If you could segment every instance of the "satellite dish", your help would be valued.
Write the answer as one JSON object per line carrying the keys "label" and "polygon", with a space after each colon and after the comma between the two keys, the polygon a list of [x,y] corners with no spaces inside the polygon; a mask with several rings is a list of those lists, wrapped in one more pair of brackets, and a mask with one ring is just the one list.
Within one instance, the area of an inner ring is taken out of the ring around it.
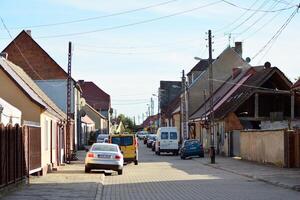
{"label": "satellite dish", "polygon": [[251,58],[249,57],[247,57],[246,60],[247,63],[250,63],[251,62]]}
{"label": "satellite dish", "polygon": [[264,67],[267,68],[271,68],[271,63],[267,61],[266,63],[265,61]]}
{"label": "satellite dish", "polygon": [[80,99],[80,104],[82,107],[86,105],[86,100],[83,98]]}

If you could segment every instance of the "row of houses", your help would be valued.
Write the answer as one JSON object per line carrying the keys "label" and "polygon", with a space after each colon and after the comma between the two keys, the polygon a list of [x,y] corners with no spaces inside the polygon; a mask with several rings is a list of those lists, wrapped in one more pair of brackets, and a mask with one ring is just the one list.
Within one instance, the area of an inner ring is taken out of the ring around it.
{"label": "row of houses", "polygon": [[[8,147],[12,141],[9,138],[9,130],[13,130],[12,126],[19,126],[26,130],[28,141],[22,145],[28,153],[26,166],[29,174],[44,174],[56,168],[60,165],[76,158],[76,151],[88,143],[90,132],[109,134],[110,125],[111,107],[110,95],[106,93],[93,82],[81,80],[77,81],[68,75],[60,65],[35,41],[31,35],[31,31],[23,30],[2,52],[0,58],[0,117],[1,129],[0,134],[1,144]],[[68,78],[71,79],[71,104],[70,125],[67,125],[67,86]],[[5,174],[9,169],[9,163],[4,158],[6,148],[0,148],[0,160],[1,166],[7,166],[4,170],[0,170],[0,176],[5,177],[9,175]],[[0,187],[7,185],[9,181],[0,179]]]}
{"label": "row of houses", "polygon": [[[212,143],[216,149],[216,153],[228,156],[242,156],[246,153],[242,144],[242,135],[245,131],[262,133],[268,131],[282,130],[284,135],[285,130],[298,130],[300,123],[300,95],[299,90],[300,80],[293,84],[278,67],[273,66],[268,62],[259,66],[251,66],[249,58],[243,59],[242,42],[236,42],[234,47],[228,47],[217,57],[212,60],[213,82],[213,93],[209,97],[209,73],[208,71],[209,63],[208,59],[201,59],[188,73],[186,78],[184,75],[181,81],[161,81],[159,90],[161,117],[160,126],[176,126],[181,133],[181,140],[188,138],[192,138],[199,139],[207,151]],[[287,162],[284,155],[284,148],[279,145],[278,156],[272,160],[252,158],[248,156],[247,159],[254,160],[261,162],[268,162],[285,166]],[[297,140],[294,145],[297,153],[298,167],[300,167],[300,145]],[[259,133],[255,142],[260,141],[259,145],[265,148],[272,148],[271,146],[261,142]],[[287,141],[282,141],[282,145],[287,146]],[[258,144],[251,143],[249,148]],[[214,120],[209,123],[213,116]],[[184,134],[186,128],[187,135]],[[276,150],[271,153],[275,154]]]}

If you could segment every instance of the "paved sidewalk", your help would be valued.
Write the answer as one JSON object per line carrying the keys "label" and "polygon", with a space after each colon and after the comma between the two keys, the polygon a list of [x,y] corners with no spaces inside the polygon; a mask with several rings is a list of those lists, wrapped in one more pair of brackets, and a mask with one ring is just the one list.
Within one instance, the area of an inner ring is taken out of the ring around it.
{"label": "paved sidewalk", "polygon": [[210,159],[207,155],[205,159],[195,159],[193,160],[198,161],[205,165],[210,166],[214,168],[221,169],[225,171],[230,172],[264,182],[278,186],[295,190],[300,191],[300,169],[295,169],[281,168],[274,166],[261,164],[254,162],[226,157],[216,156],[216,164],[210,164]]}
{"label": "paved sidewalk", "polygon": [[59,167],[57,172],[50,173],[45,176],[38,177],[34,177],[30,179],[30,185],[27,185],[16,191],[2,198],[5,200],[15,200],[19,199],[26,200],[41,200],[45,199],[54,200],[58,199],[69,200],[73,199],[86,200],[91,200],[98,199],[101,194],[102,189],[102,185],[104,178],[104,174],[99,172],[94,172],[90,174],[84,173],[84,169],[83,156],[84,152],[79,152],[79,161],[72,162],[72,164]]}

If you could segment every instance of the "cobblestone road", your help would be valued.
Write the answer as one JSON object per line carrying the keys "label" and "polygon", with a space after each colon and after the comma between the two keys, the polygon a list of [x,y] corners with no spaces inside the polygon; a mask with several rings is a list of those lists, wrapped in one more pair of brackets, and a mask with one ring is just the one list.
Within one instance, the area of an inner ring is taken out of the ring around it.
{"label": "cobblestone road", "polygon": [[142,144],[140,148],[140,164],[137,166],[130,164],[125,167],[123,176],[106,176],[102,193],[101,200],[136,200],[150,199],[157,200],[174,200],[178,199],[183,200],[193,199],[202,200],[241,200],[245,200],[290,199],[288,200],[296,199],[300,200],[300,193],[295,191],[274,186],[271,185],[217,169],[201,164],[198,159],[202,158],[195,158],[188,160],[182,160],[178,157],[165,155],[158,156],[148,149]]}
{"label": "cobblestone road", "polygon": [[5,200],[19,200],[61,199],[68,200],[72,199],[85,200],[141,200],[145,199],[150,200],[222,200],[277,200],[281,199],[288,200],[300,200],[300,192],[295,191],[278,187],[218,169],[208,166],[203,158],[195,158],[188,160],[182,160],[177,156],[162,155],[158,156],[148,149],[142,144],[140,148],[140,162],[138,166],[131,164],[125,166],[123,175],[119,176],[116,173],[108,174],[104,177],[104,173],[95,172],[88,174],[84,174],[84,166],[82,162],[74,163],[63,167],[57,172],[38,178],[31,179],[32,184],[21,189],[4,197]]}

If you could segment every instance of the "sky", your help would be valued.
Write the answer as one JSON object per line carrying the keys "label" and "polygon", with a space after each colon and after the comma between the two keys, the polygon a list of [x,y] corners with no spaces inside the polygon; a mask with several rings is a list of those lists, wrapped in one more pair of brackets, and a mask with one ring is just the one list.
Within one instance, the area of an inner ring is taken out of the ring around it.
{"label": "sky", "polygon": [[118,114],[122,113],[133,118],[138,122],[142,122],[142,115],[146,116],[147,106],[150,102],[150,97],[154,98],[155,106],[154,112],[157,113],[157,98],[152,94],[157,94],[160,80],[180,81],[182,69],[187,73],[197,62],[193,57],[208,58],[206,32],[211,28],[213,36],[213,57],[217,57],[228,45],[233,45],[235,41],[243,41],[243,58],[250,57],[252,66],[263,64],[267,61],[282,70],[291,81],[300,76],[298,65],[300,61],[299,51],[300,40],[296,37],[300,35],[299,14],[297,12],[285,28],[284,24],[296,9],[297,0],[229,0],[225,1],[211,0],[80,0],[35,0],[19,1],[1,1],[0,15],[7,27],[8,31],[0,24],[0,50],[4,49],[11,39],[7,31],[15,38],[22,29],[31,29],[33,38],[66,70],[67,66],[67,47],[70,40],[73,44],[72,76],[77,80],[92,81],[111,96],[112,106]]}

